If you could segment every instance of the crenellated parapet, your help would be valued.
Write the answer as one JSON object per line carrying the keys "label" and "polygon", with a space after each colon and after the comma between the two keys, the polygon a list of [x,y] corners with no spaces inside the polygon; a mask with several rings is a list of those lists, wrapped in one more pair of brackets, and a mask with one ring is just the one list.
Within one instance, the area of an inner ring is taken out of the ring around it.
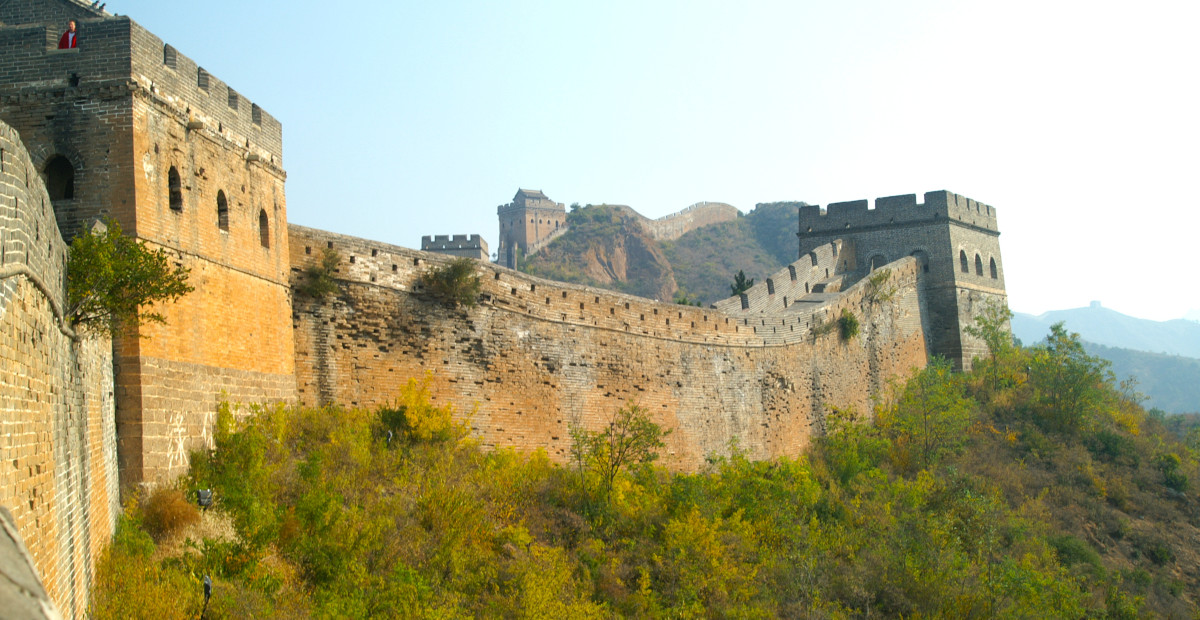
{"label": "crenellated parapet", "polygon": [[969,198],[943,190],[925,193],[923,202],[918,203],[915,194],[882,197],[875,200],[873,207],[869,200],[861,200],[832,203],[823,208],[817,205],[799,207],[799,229],[801,234],[842,233],[855,230],[887,227],[892,228],[908,224],[923,223],[938,219],[951,220],[987,231],[998,231],[996,212],[993,207]]}
{"label": "crenellated parapet", "polygon": [[470,235],[446,235],[422,236],[421,251],[434,252],[454,256],[470,258],[486,261],[489,259],[488,246],[485,240],[478,234]]}

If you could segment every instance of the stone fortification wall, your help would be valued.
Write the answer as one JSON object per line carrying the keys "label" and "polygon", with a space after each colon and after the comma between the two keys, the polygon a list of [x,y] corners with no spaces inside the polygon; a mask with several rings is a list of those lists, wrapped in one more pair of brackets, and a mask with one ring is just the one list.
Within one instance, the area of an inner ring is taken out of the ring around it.
{"label": "stone fortification wall", "polygon": [[639,221],[650,236],[657,240],[674,240],[693,230],[713,224],[734,220],[741,214],[737,208],[724,203],[714,202],[700,202],[674,213],[655,219],[647,218],[628,206],[622,205],[612,205],[616,208],[623,211]]}
{"label": "stone fortification wall", "polygon": [[714,308],[730,314],[753,314],[787,315],[802,314],[824,303],[834,294],[840,291],[849,272],[854,272],[854,263],[847,257],[853,255],[853,244],[837,239],[812,249],[801,259],[772,274],[739,296],[727,298],[713,304]]}
{"label": "stone fortification wall", "polygon": [[[669,439],[667,462],[681,468],[699,468],[708,454],[725,452],[734,438],[755,458],[797,454],[813,434],[821,431],[827,405],[850,406],[867,411],[887,380],[924,363],[925,355],[915,283],[918,264],[912,259],[895,265],[898,295],[890,306],[870,305],[858,285],[800,315],[733,316],[716,310],[665,304],[608,291],[547,281],[491,265],[479,265],[483,291],[476,308],[451,310],[423,296],[416,287],[419,274],[447,261],[445,257],[292,225],[290,229],[294,283],[302,281],[301,271],[328,246],[341,253],[340,294],[327,300],[296,299],[295,327],[298,389],[302,402],[375,406],[392,401],[406,381],[431,373],[433,399],[455,404],[461,419],[485,445],[547,450],[554,459],[566,460],[571,424],[600,429],[616,409],[631,400],[647,408],[660,423],[675,430]],[[811,326],[837,316],[845,307],[862,317],[863,333],[846,342],[835,333],[814,334]]]}
{"label": "stone fortification wall", "polygon": [[84,617],[93,577],[94,560],[109,540],[119,512],[111,343],[104,336],[77,340],[63,323],[65,263],[67,248],[57,228],[48,196],[15,131],[0,122],[0,374],[0,504],[11,511],[17,531],[23,539],[50,596],[67,616]]}

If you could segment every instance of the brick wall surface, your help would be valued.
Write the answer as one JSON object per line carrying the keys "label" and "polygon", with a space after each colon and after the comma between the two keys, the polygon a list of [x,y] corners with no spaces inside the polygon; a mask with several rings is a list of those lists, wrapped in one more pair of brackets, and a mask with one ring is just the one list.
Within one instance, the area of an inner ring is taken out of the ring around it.
{"label": "brick wall surface", "polygon": [[[850,406],[867,412],[889,377],[904,375],[926,360],[915,284],[917,263],[911,259],[894,264],[898,298],[886,307],[868,303],[859,285],[804,313],[782,316],[732,316],[717,310],[671,305],[596,289],[541,280],[492,265],[480,264],[482,302],[473,309],[450,310],[416,291],[417,275],[446,261],[445,257],[294,226],[290,226],[294,282],[302,282],[302,270],[328,246],[340,252],[342,293],[328,300],[296,299],[294,316],[298,389],[302,402],[375,406],[390,402],[408,380],[432,372],[434,400],[452,404],[484,445],[547,450],[556,460],[566,459],[571,424],[599,429],[617,408],[631,400],[650,410],[658,421],[674,431],[668,442],[668,464],[694,470],[711,454],[726,452],[733,438],[756,459],[796,454],[821,427],[827,405]],[[863,334],[845,343],[835,332],[815,336],[810,326],[837,316],[846,307],[862,317]]]}
{"label": "brick wall surface", "polygon": [[107,337],[74,338],[63,322],[65,246],[57,228],[46,192],[16,132],[0,122],[0,505],[8,508],[52,600],[69,616],[82,617],[86,610],[94,562],[112,534],[119,511],[111,347]]}

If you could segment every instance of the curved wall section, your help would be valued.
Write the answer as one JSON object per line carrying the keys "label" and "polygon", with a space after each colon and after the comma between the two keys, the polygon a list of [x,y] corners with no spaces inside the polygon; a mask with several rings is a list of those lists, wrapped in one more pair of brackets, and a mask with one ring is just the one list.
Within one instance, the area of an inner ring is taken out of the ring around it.
{"label": "curved wall section", "polygon": [[68,617],[84,617],[92,582],[94,561],[111,537],[119,510],[111,351],[111,342],[105,337],[77,339],[62,323],[66,248],[57,227],[48,196],[16,131],[0,122],[0,361],[0,504],[8,509],[50,597]]}
{"label": "curved wall section", "polygon": [[[418,275],[447,261],[447,257],[291,225],[290,230],[294,292],[302,281],[302,270],[330,246],[342,255],[337,275],[342,290],[332,298],[314,301],[296,292],[294,320],[297,384],[302,402],[373,406],[392,402],[407,381],[431,373],[434,401],[454,404],[460,418],[487,447],[544,448],[557,461],[568,459],[571,425],[600,429],[617,409],[630,400],[648,409],[661,424],[672,430],[664,460],[677,469],[697,469],[710,454],[725,454],[733,440],[754,459],[797,454],[822,427],[829,404],[868,411],[890,377],[903,375],[926,362],[913,259],[893,264],[898,294],[892,304],[872,305],[859,284],[803,313],[738,316],[716,310],[665,304],[608,291],[548,281],[480,262],[478,271],[484,289],[473,309],[448,309],[420,293]],[[860,317],[862,333],[846,342],[833,330],[817,334],[812,327],[835,319],[845,307]]]}

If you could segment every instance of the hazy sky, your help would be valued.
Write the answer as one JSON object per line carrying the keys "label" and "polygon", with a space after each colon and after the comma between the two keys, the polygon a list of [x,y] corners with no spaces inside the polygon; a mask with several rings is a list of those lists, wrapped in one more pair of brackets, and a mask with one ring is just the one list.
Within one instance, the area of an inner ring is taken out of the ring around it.
{"label": "hazy sky", "polygon": [[703,200],[728,202],[747,212],[758,202],[799,199],[814,204],[947,189],[998,208],[1006,280],[1013,310],[1035,313],[1087,305],[1091,299],[1130,315],[1166,320],[1200,307],[1195,266],[1200,199],[1194,187],[1200,168],[1199,2],[727,2],[457,2],[265,2],[109,0],[107,11],[129,15],[283,122],[290,222],[417,248],[426,234],[480,233],[495,250],[498,239],[495,206],[509,201],[519,187],[541,189],[558,202],[627,204],[654,218]]}

